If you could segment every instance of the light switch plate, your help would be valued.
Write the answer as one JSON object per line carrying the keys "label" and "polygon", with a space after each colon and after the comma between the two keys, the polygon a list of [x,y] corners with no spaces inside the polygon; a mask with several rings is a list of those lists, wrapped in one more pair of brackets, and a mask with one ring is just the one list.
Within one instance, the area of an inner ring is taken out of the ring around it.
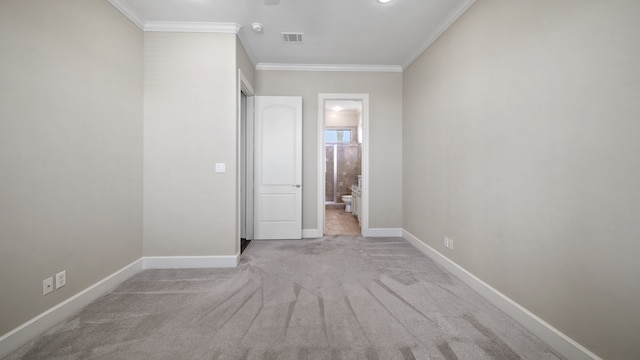
{"label": "light switch plate", "polygon": [[56,289],[58,289],[66,285],[66,271],[62,271],[62,272],[56,274],[55,281],[55,285]]}
{"label": "light switch plate", "polygon": [[215,168],[216,173],[224,173],[226,170],[226,164],[224,163],[216,163]]}

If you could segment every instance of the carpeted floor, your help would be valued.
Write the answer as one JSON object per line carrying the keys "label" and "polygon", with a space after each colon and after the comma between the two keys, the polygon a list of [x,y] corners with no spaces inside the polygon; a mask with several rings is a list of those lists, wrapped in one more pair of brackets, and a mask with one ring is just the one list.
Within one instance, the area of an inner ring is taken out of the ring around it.
{"label": "carpeted floor", "polygon": [[67,320],[10,355],[8,359],[260,359],[377,359],[381,360],[436,359],[561,359],[550,348],[402,239],[398,238],[365,238],[353,236],[328,236],[322,239],[295,241],[253,241],[243,254],[240,266],[234,269],[148,270],[135,276]]}

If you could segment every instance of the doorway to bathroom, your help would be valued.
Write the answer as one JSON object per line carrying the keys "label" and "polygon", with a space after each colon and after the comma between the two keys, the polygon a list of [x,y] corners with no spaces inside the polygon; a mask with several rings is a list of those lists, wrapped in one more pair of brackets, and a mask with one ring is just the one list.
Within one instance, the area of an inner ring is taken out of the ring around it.
{"label": "doorway to bathroom", "polygon": [[363,192],[365,155],[365,100],[362,95],[336,94],[321,94],[320,99],[319,113],[323,113],[319,117],[323,126],[319,130],[323,139],[321,152],[322,158],[323,175],[322,180],[324,197],[321,203],[323,205],[324,235],[361,235],[363,230],[362,224],[364,220]]}
{"label": "doorway to bathroom", "polygon": [[253,152],[254,126],[253,116],[254,108],[254,91],[249,82],[240,69],[238,71],[238,115],[239,115],[237,124],[238,136],[238,147],[237,151],[238,161],[238,187],[239,191],[237,200],[239,205],[238,208],[238,227],[239,241],[238,248],[241,254],[244,251],[254,237],[253,217],[254,209],[253,200],[254,194],[253,190],[254,166]]}

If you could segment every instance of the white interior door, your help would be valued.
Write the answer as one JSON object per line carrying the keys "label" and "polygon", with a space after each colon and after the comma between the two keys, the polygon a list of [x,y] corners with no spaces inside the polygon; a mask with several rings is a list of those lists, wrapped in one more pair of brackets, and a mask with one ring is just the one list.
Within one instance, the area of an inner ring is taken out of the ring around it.
{"label": "white interior door", "polygon": [[287,97],[255,96],[255,122],[254,126],[255,142],[255,155],[254,162],[255,166],[254,219],[254,236],[255,240],[278,239],[302,239],[302,97]]}

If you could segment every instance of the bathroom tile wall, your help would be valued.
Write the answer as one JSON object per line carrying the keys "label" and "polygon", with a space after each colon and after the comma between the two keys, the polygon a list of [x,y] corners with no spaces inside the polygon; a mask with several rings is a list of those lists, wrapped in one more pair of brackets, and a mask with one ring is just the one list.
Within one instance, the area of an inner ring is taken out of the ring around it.
{"label": "bathroom tile wall", "polygon": [[337,202],[342,203],[341,196],[351,194],[351,185],[357,183],[357,176],[361,174],[361,145],[357,144],[339,144],[334,147],[334,145],[326,145],[326,170],[325,181],[326,185],[325,194],[325,201],[334,201],[334,149],[337,151],[337,180],[335,186],[335,191],[337,191]]}
{"label": "bathroom tile wall", "polygon": [[325,201],[334,202],[334,145],[326,145],[326,149],[325,154],[326,158],[325,187]]}
{"label": "bathroom tile wall", "polygon": [[361,174],[361,145],[357,144],[351,145],[338,145],[337,148],[338,176],[336,186],[337,195],[339,202],[343,201],[340,198],[344,195],[351,195],[351,185],[357,183],[357,176]]}

